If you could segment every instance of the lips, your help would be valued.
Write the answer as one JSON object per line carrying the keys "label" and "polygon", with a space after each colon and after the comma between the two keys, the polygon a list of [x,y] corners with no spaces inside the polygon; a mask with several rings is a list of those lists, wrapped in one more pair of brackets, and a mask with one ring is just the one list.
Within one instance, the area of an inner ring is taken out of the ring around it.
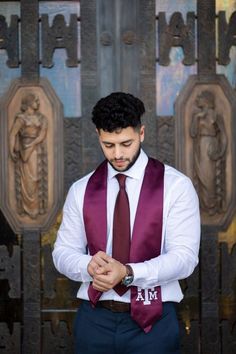
{"label": "lips", "polygon": [[117,164],[124,164],[125,162],[125,160],[121,159],[123,160],[115,160],[113,161]]}

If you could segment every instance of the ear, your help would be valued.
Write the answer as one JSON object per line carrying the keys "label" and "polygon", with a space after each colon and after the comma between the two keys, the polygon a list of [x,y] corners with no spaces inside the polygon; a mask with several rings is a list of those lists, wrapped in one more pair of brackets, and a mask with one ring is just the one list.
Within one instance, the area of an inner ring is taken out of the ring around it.
{"label": "ear", "polygon": [[144,141],[145,133],[145,126],[143,125],[141,125],[140,130],[140,141],[143,142]]}

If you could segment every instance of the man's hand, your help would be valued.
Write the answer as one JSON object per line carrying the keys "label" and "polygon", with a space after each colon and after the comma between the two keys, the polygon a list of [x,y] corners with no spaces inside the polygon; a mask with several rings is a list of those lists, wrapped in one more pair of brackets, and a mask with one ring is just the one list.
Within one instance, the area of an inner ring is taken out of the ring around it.
{"label": "man's hand", "polygon": [[93,277],[93,281],[92,286],[97,290],[104,292],[109,290],[115,287],[123,279],[126,274],[126,267],[121,263],[108,255],[102,251],[98,251],[92,258],[88,265],[88,273]]}
{"label": "man's hand", "polygon": [[87,269],[89,274],[93,277],[95,276],[97,271],[100,267],[104,267],[111,259],[112,261],[112,257],[108,256],[105,252],[101,251],[99,251],[94,255],[88,265]]}
{"label": "man's hand", "polygon": [[94,270],[93,281],[92,285],[95,289],[100,291],[105,292],[113,288],[119,283],[120,283],[126,274],[126,268],[123,264],[118,261],[117,261],[111,257],[107,256],[106,260],[95,269]]}

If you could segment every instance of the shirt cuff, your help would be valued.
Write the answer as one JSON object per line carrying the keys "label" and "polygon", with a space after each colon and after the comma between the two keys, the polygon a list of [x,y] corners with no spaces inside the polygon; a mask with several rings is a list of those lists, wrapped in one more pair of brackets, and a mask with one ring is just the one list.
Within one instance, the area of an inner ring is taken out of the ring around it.
{"label": "shirt cuff", "polygon": [[87,268],[90,261],[91,261],[92,257],[92,256],[87,255],[83,255],[81,256],[80,257],[80,268],[81,278],[82,282],[89,282],[93,280],[93,279],[88,272]]}
{"label": "shirt cuff", "polygon": [[133,269],[134,277],[133,281],[131,285],[136,286],[143,288],[145,288],[145,284],[148,278],[149,278],[148,273],[148,268],[146,264],[144,263],[128,263],[132,268]]}

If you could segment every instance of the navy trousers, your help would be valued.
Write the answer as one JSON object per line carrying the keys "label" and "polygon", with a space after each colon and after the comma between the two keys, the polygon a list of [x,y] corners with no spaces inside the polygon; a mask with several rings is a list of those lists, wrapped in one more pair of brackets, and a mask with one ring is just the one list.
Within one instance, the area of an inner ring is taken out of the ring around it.
{"label": "navy trousers", "polygon": [[132,319],[129,313],[114,313],[104,308],[93,308],[88,301],[83,301],[77,313],[74,325],[75,345],[75,354],[180,354],[179,341],[179,328],[174,303],[168,302],[163,304],[163,314],[160,320],[155,323],[152,329],[149,333],[145,333]]}

